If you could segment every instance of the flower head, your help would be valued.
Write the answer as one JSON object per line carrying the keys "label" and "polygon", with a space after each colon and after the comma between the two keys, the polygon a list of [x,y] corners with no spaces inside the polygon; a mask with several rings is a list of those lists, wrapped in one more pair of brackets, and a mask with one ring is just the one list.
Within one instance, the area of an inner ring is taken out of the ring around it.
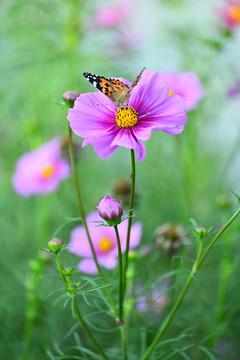
{"label": "flower head", "polygon": [[224,23],[225,26],[230,30],[232,30],[238,26],[240,26],[240,1],[238,0],[228,0],[223,8],[220,9],[219,12],[221,18]]}
{"label": "flower head", "polygon": [[230,98],[236,98],[240,96],[240,79],[237,79],[234,83],[230,88],[228,92],[229,99]]}
{"label": "flower head", "polygon": [[116,5],[111,7],[109,6],[105,6],[99,9],[95,16],[95,23],[100,27],[104,27],[111,28],[116,26],[124,20],[130,13],[130,8],[128,4],[124,2],[119,2],[115,4]]}
{"label": "flower head", "polygon": [[58,252],[62,249],[63,245],[63,241],[57,238],[55,238],[53,239],[48,242],[48,246],[50,251],[58,253],[56,252]]}
{"label": "flower head", "polygon": [[[116,109],[115,102],[103,94],[102,92],[82,94],[75,102],[73,109],[69,109],[68,118],[71,127],[74,133],[81,137],[85,138],[82,145],[92,144],[99,157],[103,159],[110,156],[121,146],[131,149],[136,151],[138,160],[143,160],[146,155],[146,150],[142,142],[148,140],[151,135],[151,131],[160,130],[172,135],[178,134],[182,132],[187,119],[184,100],[179,95],[168,96],[169,91],[167,83],[159,73],[152,71],[144,71],[140,80],[130,93],[126,106]],[[129,86],[131,85],[127,80],[120,78],[119,80]]]}
{"label": "flower head", "polygon": [[122,206],[117,200],[113,199],[109,196],[105,196],[100,202],[98,206],[98,212],[101,217],[107,222],[110,224],[115,225],[119,224],[121,222],[121,218],[123,214],[123,210]]}
{"label": "flower head", "polygon": [[23,196],[29,196],[37,194],[46,194],[56,190],[60,181],[70,176],[70,166],[68,161],[61,156],[61,139],[56,138],[44,144],[40,147],[37,150],[25,153],[17,162],[16,169],[12,179],[13,187],[17,193]]}
{"label": "flower head", "polygon": [[[96,221],[102,220],[97,211],[95,211],[90,214],[86,218],[89,230],[98,261],[100,265],[108,269],[113,269],[117,264],[117,260],[118,252],[115,232],[113,227],[96,226]],[[97,269],[93,259],[91,250],[85,230],[83,226],[79,226],[71,231],[71,238],[68,250],[77,255],[85,258],[80,262],[78,266],[81,271],[91,274],[97,273]],[[136,223],[132,225],[130,239],[130,248],[134,248],[139,244],[141,236],[141,223]],[[122,252],[124,252],[126,248],[126,240],[128,221],[124,220],[118,227],[119,235],[121,244]]]}
{"label": "flower head", "polygon": [[199,79],[195,73],[191,72],[176,73],[172,72],[168,72],[163,75],[168,84],[169,88],[169,95],[177,94],[181,96],[185,100],[186,104],[186,110],[193,110],[196,106],[198,102],[204,95],[204,93]]}
{"label": "flower head", "polygon": [[184,245],[188,245],[190,243],[188,235],[184,227],[180,226],[175,226],[171,224],[166,224],[157,228],[155,232],[155,242],[158,248],[162,249],[166,251],[170,257]]}

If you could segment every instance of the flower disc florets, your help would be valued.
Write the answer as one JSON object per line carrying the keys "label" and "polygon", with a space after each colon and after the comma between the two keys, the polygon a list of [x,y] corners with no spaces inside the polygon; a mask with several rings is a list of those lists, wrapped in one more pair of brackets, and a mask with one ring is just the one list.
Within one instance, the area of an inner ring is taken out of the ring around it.
{"label": "flower disc florets", "polygon": [[117,109],[116,118],[117,125],[120,127],[127,128],[134,126],[137,122],[138,120],[137,116],[137,112],[130,106],[126,106],[126,107]]}
{"label": "flower disc florets", "polygon": [[122,205],[116,200],[111,198],[110,196],[105,196],[100,202],[98,206],[98,210],[99,214],[107,223],[107,225],[114,226],[120,223],[122,219],[123,211]]}

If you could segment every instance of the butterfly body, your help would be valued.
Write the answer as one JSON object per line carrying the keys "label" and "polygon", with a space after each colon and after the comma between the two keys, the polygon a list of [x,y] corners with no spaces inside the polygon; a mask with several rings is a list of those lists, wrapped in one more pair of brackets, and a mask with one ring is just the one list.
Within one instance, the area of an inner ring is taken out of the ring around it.
{"label": "butterfly body", "polygon": [[116,109],[117,108],[121,108],[127,105],[132,89],[135,87],[141,78],[141,76],[145,68],[144,67],[136,79],[130,87],[121,81],[117,79],[109,78],[107,78],[86,72],[83,73],[84,77],[105,95],[109,97],[111,100],[115,102]]}

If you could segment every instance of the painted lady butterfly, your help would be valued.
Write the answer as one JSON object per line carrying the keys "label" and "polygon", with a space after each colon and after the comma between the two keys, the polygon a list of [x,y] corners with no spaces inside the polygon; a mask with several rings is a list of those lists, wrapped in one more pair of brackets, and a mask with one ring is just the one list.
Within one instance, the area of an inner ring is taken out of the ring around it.
{"label": "painted lady butterfly", "polygon": [[142,74],[145,69],[146,68],[143,68],[140,73],[130,87],[125,84],[119,80],[111,78],[107,78],[86,72],[83,73],[84,77],[91,83],[99,90],[113,101],[115,102],[115,104],[116,108],[120,108],[126,106],[130,96],[130,94],[132,90],[138,83],[141,78]]}

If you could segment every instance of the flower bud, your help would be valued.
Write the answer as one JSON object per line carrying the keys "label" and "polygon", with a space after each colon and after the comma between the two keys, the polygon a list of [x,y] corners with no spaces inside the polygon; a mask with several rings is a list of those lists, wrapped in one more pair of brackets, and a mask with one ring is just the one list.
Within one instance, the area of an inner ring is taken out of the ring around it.
{"label": "flower bud", "polygon": [[63,245],[63,241],[57,238],[55,238],[48,242],[48,244],[49,250],[56,253],[60,251],[61,250]]}
{"label": "flower bud", "polygon": [[98,206],[98,211],[100,216],[110,225],[114,226],[120,223],[123,212],[123,210],[122,206],[117,200],[113,199],[109,196],[105,196],[100,202]]}
{"label": "flower bud", "polygon": [[195,232],[198,236],[202,238],[203,237],[207,236],[208,234],[208,230],[206,228],[202,227],[197,227],[195,230]]}
{"label": "flower bud", "polygon": [[67,267],[63,269],[63,274],[66,276],[70,276],[74,274],[76,269],[71,267]]}
{"label": "flower bud", "polygon": [[71,108],[73,106],[74,102],[80,94],[78,92],[74,91],[66,91],[62,96],[63,100],[69,104]]}

